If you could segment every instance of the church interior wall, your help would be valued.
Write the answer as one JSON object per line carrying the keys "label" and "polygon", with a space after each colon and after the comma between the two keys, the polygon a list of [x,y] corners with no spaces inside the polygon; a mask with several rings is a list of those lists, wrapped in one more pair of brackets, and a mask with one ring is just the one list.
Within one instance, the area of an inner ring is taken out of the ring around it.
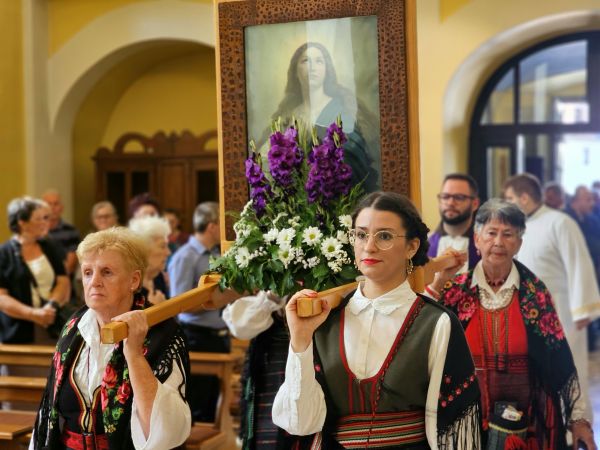
{"label": "church interior wall", "polygon": [[0,104],[1,108],[0,123],[0,234],[5,239],[9,234],[5,211],[7,203],[13,198],[22,194],[25,188],[25,164],[23,107],[24,103],[23,92],[23,73],[21,5],[17,2],[0,2],[0,40],[2,44],[0,54]]}

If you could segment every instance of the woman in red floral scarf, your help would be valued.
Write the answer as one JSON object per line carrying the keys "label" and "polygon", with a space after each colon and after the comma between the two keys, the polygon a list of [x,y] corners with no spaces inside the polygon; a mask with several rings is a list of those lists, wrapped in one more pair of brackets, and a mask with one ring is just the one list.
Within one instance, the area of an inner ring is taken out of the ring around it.
{"label": "woman in red floral scarf", "polygon": [[[165,321],[149,330],[145,316],[141,310],[149,305],[146,299],[138,292],[148,263],[148,249],[144,241],[126,228],[111,228],[87,236],[79,246],[77,252],[81,267],[86,306],[79,310],[65,326],[58,341],[52,367],[30,445],[30,449],[57,449],[80,450],[93,448],[98,450],[161,449],[173,448],[183,443],[190,433],[191,413],[185,398],[185,385],[189,369],[188,354],[181,329],[173,320]],[[100,343],[100,327],[111,321],[122,321],[128,324],[128,339],[115,345]]]}
{"label": "woman in red floral scarf", "polygon": [[524,266],[513,259],[521,246],[521,238],[525,230],[525,216],[515,205],[493,198],[481,206],[475,218],[475,245],[483,258],[470,272],[453,277],[455,268],[437,274],[434,283],[426,289],[456,313],[463,326],[473,356],[482,393],[483,427],[487,432],[487,449],[567,449],[566,430],[571,430],[575,442],[583,442],[589,450],[596,449],[589,418],[585,416],[585,401],[580,395],[578,377],[570,350],[548,291],[542,281]]}

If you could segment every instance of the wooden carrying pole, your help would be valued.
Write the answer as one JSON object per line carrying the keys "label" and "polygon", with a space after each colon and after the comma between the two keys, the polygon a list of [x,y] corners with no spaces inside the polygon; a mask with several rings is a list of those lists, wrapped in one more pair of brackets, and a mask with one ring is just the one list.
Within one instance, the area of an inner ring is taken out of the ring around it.
{"label": "wooden carrying pole", "polygon": [[[144,310],[150,327],[156,324],[175,316],[180,313],[200,306],[210,301],[213,293],[217,287],[221,276],[216,274],[209,274],[201,277],[198,287],[173,298]],[[310,298],[306,297],[298,299],[298,315],[302,317],[309,317],[321,313],[321,299],[326,299],[332,308],[338,306],[343,298],[357,286],[357,281],[345,285],[320,292],[316,298]],[[432,259],[432,260],[423,267],[417,267],[409,279],[412,289],[417,292],[423,292],[425,284],[432,282],[435,273],[455,264],[455,258],[451,254]],[[114,322],[101,327],[101,342],[106,344],[119,342],[127,337],[127,324],[123,322]]]}
{"label": "wooden carrying pole", "polygon": [[[211,300],[212,294],[218,285],[220,275],[209,274],[201,277],[198,287],[184,293],[180,295],[144,310],[150,327],[170,318],[175,316],[180,313],[198,307]],[[127,324],[123,322],[113,322],[102,327],[101,332],[101,339],[104,344],[119,342],[127,337]]]}
{"label": "wooden carrying pole", "polygon": [[[354,282],[324,291],[318,293],[317,297],[304,297],[297,300],[297,312],[300,317],[310,317],[321,313],[322,309],[321,300],[325,299],[332,308],[337,307],[346,295],[357,287],[358,282]],[[432,282],[436,272],[439,272],[456,264],[454,255],[444,255],[431,259],[424,267],[417,267],[409,277],[409,281],[412,289],[416,292],[423,292],[426,285]]]}

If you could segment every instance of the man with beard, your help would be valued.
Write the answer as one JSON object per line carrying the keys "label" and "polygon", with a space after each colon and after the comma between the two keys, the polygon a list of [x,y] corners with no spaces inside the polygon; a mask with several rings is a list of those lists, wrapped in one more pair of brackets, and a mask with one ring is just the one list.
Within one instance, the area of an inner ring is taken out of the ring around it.
{"label": "man with beard", "polygon": [[439,209],[441,221],[438,227],[429,237],[429,246],[428,257],[435,257],[440,255],[450,248],[467,254],[467,259],[463,267],[459,269],[458,273],[465,272],[476,265],[480,258],[475,247],[473,237],[473,217],[480,203],[477,184],[473,177],[466,174],[455,173],[447,175],[444,179],[441,191],[438,195]]}

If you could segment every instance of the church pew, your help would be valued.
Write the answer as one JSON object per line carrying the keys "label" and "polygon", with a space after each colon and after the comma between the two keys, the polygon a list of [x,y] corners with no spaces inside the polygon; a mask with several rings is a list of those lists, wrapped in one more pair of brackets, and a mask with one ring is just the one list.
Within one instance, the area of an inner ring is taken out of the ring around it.
{"label": "church pew", "polygon": [[0,376],[0,402],[25,402],[35,405],[40,403],[46,384],[46,378],[38,377],[9,376]]}
{"label": "church pew", "polygon": [[0,344],[0,365],[15,366],[45,367],[49,368],[51,364],[53,354],[55,349],[54,346],[28,345]]}
{"label": "church pew", "polygon": [[231,383],[234,366],[239,360],[239,355],[230,353],[217,353],[189,352],[190,358],[191,373],[197,375],[216,375],[219,379],[219,387],[220,393],[214,423],[194,423],[191,433],[185,444],[185,450],[202,450],[223,449],[228,444],[233,445],[234,439],[233,424],[230,412],[230,406],[233,395],[233,389]]}

